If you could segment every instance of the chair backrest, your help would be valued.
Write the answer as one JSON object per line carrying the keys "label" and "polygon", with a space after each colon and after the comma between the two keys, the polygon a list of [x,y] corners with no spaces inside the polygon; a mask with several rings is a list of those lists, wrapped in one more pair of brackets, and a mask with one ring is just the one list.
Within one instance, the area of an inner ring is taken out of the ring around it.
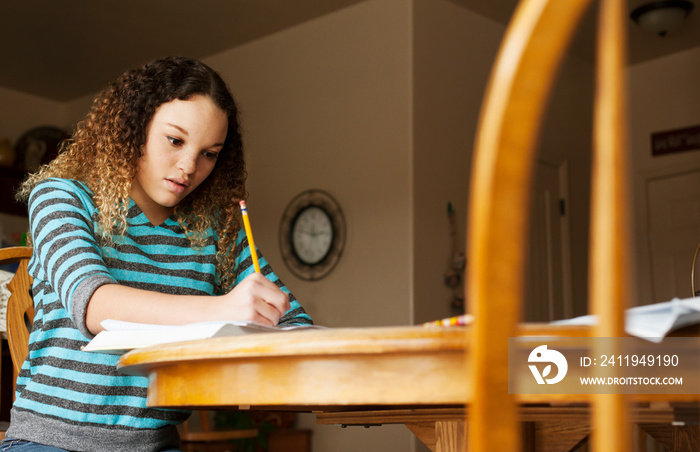
{"label": "chair backrest", "polygon": [[31,293],[32,279],[28,272],[27,267],[32,254],[32,247],[10,247],[8,248],[0,248],[0,264],[18,263],[19,265],[13,278],[8,284],[8,288],[11,294],[8,302],[6,318],[8,342],[12,360],[15,379],[28,352],[29,333],[34,317],[34,306]]}
{"label": "chair backrest", "polygon": [[[467,290],[469,308],[475,319],[471,333],[470,380],[474,389],[469,410],[469,450],[480,451],[505,450],[518,451],[521,446],[516,399],[508,390],[508,338],[516,336],[522,307],[529,201],[537,140],[544,111],[557,72],[573,33],[591,0],[521,0],[508,28],[492,73],[481,114],[472,172],[469,203]],[[591,212],[591,237],[589,303],[592,313],[599,315],[599,323],[593,332],[593,337],[622,337],[630,278],[628,231],[630,200],[627,193],[626,131],[623,81],[625,45],[624,36],[625,0],[601,0],[598,35]],[[630,450],[624,445],[628,427],[624,395],[602,394],[594,397],[594,449],[599,450]],[[609,443],[596,443],[602,437]]]}

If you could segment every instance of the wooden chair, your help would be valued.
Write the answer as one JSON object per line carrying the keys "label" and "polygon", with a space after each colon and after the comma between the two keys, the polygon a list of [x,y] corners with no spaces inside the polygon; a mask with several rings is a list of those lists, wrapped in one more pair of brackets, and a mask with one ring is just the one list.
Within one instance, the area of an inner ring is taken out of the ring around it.
{"label": "wooden chair", "polygon": [[[471,383],[475,390],[469,410],[469,451],[519,451],[522,445],[516,399],[508,390],[508,338],[517,336],[522,302],[530,188],[539,126],[556,73],[568,44],[590,0],[522,0],[508,28],[492,73],[481,114],[471,181],[468,237],[467,301],[476,321],[472,330]],[[595,102],[589,291],[591,313],[599,316],[599,323],[591,332],[591,337],[623,337],[624,312],[631,286],[630,246],[628,237],[631,200],[628,193],[624,71],[626,2],[622,0],[600,0]],[[627,398],[617,393],[591,396],[593,450],[632,450]]]}
{"label": "wooden chair", "polygon": [[0,248],[0,264],[19,264],[14,277],[8,284],[8,288],[11,294],[7,305],[6,324],[8,343],[13,365],[13,381],[17,375],[26,356],[28,348],[29,333],[34,316],[34,307],[31,292],[32,279],[27,270],[27,266],[33,250],[29,247],[11,247],[9,248]]}
{"label": "wooden chair", "polygon": [[199,425],[195,427],[193,421],[189,420],[181,425],[179,429],[180,435],[182,442],[181,448],[183,452],[225,452],[238,450],[231,441],[240,439],[251,438],[257,438],[259,432],[256,428],[244,429],[216,430],[212,428],[211,421],[210,411],[197,411],[198,415],[197,418]]}
{"label": "wooden chair", "polygon": [[[29,334],[34,316],[34,306],[31,293],[32,279],[27,270],[27,266],[32,254],[32,247],[10,247],[0,249],[0,265],[18,263],[19,267],[8,285],[11,294],[7,305],[7,330],[8,342],[13,365],[13,382],[17,377],[28,351]],[[199,428],[195,428],[193,420],[189,420],[182,425],[180,429],[183,452],[196,452],[200,451],[209,452],[235,450],[230,440],[245,438],[254,438],[258,436],[258,429],[218,430],[212,429],[208,411],[197,411]],[[4,432],[0,432],[0,439],[4,436]]]}
{"label": "wooden chair", "polygon": [[[9,264],[19,264],[15,275],[8,284],[8,288],[11,294],[7,304],[6,325],[8,343],[13,365],[13,401],[14,399],[14,384],[23,360],[26,356],[28,347],[29,331],[34,315],[34,307],[30,291],[32,280],[27,271],[27,266],[33,250],[29,247],[12,247],[8,248],[0,248],[0,265]],[[0,432],[0,436],[4,438],[5,432]]]}

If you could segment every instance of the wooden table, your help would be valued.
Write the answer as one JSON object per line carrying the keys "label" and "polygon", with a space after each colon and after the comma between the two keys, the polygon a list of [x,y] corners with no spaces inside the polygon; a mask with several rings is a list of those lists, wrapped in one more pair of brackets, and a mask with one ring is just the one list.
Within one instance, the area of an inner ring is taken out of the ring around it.
{"label": "wooden table", "polygon": [[[122,372],[149,377],[148,405],[162,407],[279,409],[316,413],[319,424],[366,425],[403,423],[434,451],[465,451],[466,412],[471,396],[469,377],[469,336],[465,328],[413,327],[377,327],[267,333],[178,343],[133,350],[119,359]],[[556,450],[569,450],[590,433],[589,411],[586,396],[556,400],[553,407],[545,397],[516,396],[522,405],[521,418],[525,427],[525,450]],[[668,426],[658,437],[664,436],[682,412],[678,406],[669,405],[669,397],[656,397],[651,400],[639,400],[634,421],[640,424],[663,424]],[[552,336],[552,327],[544,325],[525,325],[521,334]],[[580,327],[557,327],[555,333],[586,336],[589,329]],[[683,397],[675,401],[686,402],[697,400],[697,396]]]}
{"label": "wooden table", "polygon": [[348,405],[430,405],[463,404],[468,400],[469,387],[466,356],[467,336],[462,328],[445,329],[439,328],[388,327],[382,328],[334,329],[265,333],[178,343],[135,350],[122,356],[119,364],[123,372],[150,376],[148,403],[154,406],[265,406],[286,405],[308,407]]}
{"label": "wooden table", "polygon": [[[336,423],[337,419],[322,419],[323,413],[341,413],[349,410],[374,411],[391,408],[398,417],[392,419],[384,417],[380,423],[404,423],[427,443],[461,443],[464,421],[454,417],[468,401],[467,335],[463,328],[382,327],[377,328],[335,329],[260,334],[212,339],[159,346],[132,351],[121,358],[120,367],[124,373],[149,376],[148,404],[152,406],[213,408],[218,407],[239,407],[261,409],[282,409],[303,412],[317,412],[321,423]],[[434,410],[419,416],[419,409],[436,409],[449,408],[448,419],[440,420]],[[346,425],[355,425],[356,418],[337,422]],[[426,428],[426,422],[435,424],[433,428]],[[359,421],[363,425],[376,421]]]}

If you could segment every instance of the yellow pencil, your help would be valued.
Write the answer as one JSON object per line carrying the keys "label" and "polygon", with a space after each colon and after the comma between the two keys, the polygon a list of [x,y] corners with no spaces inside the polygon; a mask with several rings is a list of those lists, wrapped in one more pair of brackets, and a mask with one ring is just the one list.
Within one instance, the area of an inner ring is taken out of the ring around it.
{"label": "yellow pencil", "polygon": [[251,256],[256,273],[261,273],[260,265],[259,265],[256,248],[254,242],[252,231],[245,201],[241,200],[239,203],[241,208],[245,231],[248,239],[248,243]]}

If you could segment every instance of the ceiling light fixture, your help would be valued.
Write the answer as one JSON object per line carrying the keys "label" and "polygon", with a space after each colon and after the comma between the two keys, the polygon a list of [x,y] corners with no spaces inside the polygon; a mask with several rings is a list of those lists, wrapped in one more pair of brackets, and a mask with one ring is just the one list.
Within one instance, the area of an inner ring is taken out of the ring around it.
{"label": "ceiling light fixture", "polygon": [[662,37],[680,28],[687,17],[693,9],[694,6],[692,2],[684,0],[666,0],[662,1],[656,1],[642,5],[634,9],[630,15],[631,19],[642,28]]}

